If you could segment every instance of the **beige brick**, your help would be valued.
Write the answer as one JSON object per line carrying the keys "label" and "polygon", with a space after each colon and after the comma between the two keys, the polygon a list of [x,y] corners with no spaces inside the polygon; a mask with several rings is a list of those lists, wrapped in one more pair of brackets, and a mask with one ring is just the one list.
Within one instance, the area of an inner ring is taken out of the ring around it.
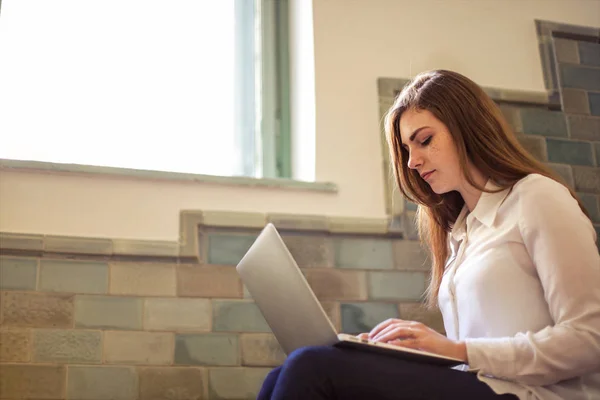
{"label": "beige brick", "polygon": [[102,335],[101,331],[69,330],[40,329],[35,331],[33,335],[33,357],[35,362],[76,363],[100,363],[102,360]]}
{"label": "beige brick", "polygon": [[333,244],[329,236],[320,234],[286,234],[281,236],[285,244],[295,260],[299,267],[305,268],[314,267],[333,267],[334,263],[334,257]]}
{"label": "beige brick", "polygon": [[407,270],[428,270],[430,267],[428,258],[425,249],[421,246],[419,241],[411,240],[395,240],[393,243],[394,263],[396,269]]}
{"label": "beige brick", "polygon": [[274,335],[269,334],[258,333],[254,334],[244,334],[240,335],[240,340],[242,356],[242,365],[246,366],[269,367],[281,365],[285,359],[286,356],[280,345]]}
{"label": "beige brick", "polygon": [[78,400],[138,400],[139,384],[137,371],[135,367],[115,366],[69,366],[68,371],[68,376],[67,399]]}
{"label": "beige brick", "polygon": [[266,376],[270,372],[271,368],[209,368],[210,399],[255,399]]}
{"label": "beige brick", "polygon": [[520,143],[525,149],[529,153],[538,160],[543,162],[547,162],[548,158],[547,144],[545,138],[540,136],[532,135],[518,135],[517,138]]}
{"label": "beige brick", "polygon": [[2,314],[0,323],[5,326],[16,326],[41,328],[45,327],[56,328],[68,328],[73,326],[74,295],[67,294],[45,293],[39,293],[29,292],[25,293],[17,292],[6,292],[2,294],[1,308]]}
{"label": "beige brick", "polygon": [[576,40],[572,40],[559,38],[553,38],[554,42],[556,57],[559,62],[579,64],[579,58],[577,42]]}
{"label": "beige brick", "polygon": [[207,398],[207,388],[208,384],[207,372],[204,368],[198,367],[144,367],[139,369],[139,400],[199,400]]}
{"label": "beige brick", "polygon": [[431,310],[421,303],[403,303],[399,305],[400,318],[404,320],[418,321],[439,332],[444,333],[445,331],[443,320],[441,313],[438,309]]}
{"label": "beige brick", "polygon": [[563,110],[565,113],[584,114],[590,114],[590,109],[588,96],[585,90],[578,89],[562,88],[562,98]]}
{"label": "beige brick", "polygon": [[28,362],[31,358],[31,331],[28,329],[12,328],[0,329],[0,362]]}
{"label": "beige brick", "polygon": [[242,284],[234,266],[208,265],[187,264],[177,265],[178,296],[233,298],[243,298],[243,293]]}
{"label": "beige brick", "polygon": [[106,331],[104,334],[104,358],[106,362],[111,363],[134,364],[171,364],[173,359],[174,343],[173,333],[143,332]]}
{"label": "beige brick", "polygon": [[144,321],[144,329],[149,330],[197,331],[207,331],[211,330],[212,306],[209,299],[173,298],[149,298],[145,300]]}
{"label": "beige brick", "polygon": [[330,301],[322,301],[321,304],[328,317],[334,326],[338,331],[341,329],[341,317],[340,306],[338,302]]}
{"label": "beige brick", "polygon": [[595,193],[600,193],[600,168],[587,167],[581,166],[572,166],[573,173],[575,185],[575,189],[580,192]]}
{"label": "beige brick", "polygon": [[367,300],[366,275],[365,271],[354,271],[334,269],[309,269],[304,271],[307,280],[315,294],[320,300]]}
{"label": "beige brick", "polygon": [[65,399],[65,394],[66,370],[64,366],[12,365],[2,365],[2,370],[0,374],[0,399],[29,399],[44,400]]}
{"label": "beige brick", "polygon": [[110,265],[110,294],[126,294],[144,296],[176,296],[176,287],[175,266],[171,264],[143,263],[116,263]]}

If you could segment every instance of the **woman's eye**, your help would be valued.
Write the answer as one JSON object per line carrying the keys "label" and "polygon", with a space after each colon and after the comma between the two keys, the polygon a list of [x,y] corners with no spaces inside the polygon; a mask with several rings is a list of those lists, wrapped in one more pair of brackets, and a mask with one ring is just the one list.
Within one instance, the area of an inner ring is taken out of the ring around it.
{"label": "woman's eye", "polygon": [[423,146],[427,146],[430,142],[432,138],[432,136],[429,137],[421,143]]}

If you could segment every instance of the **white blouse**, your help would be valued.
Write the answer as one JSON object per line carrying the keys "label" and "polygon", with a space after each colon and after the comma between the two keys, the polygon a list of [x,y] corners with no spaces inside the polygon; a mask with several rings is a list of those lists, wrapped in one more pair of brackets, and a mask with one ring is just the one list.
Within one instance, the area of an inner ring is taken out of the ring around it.
{"label": "white blouse", "polygon": [[[469,367],[498,394],[511,393],[522,399],[600,400],[600,260],[594,227],[566,188],[557,182],[538,174],[531,174],[516,183],[512,188],[496,193],[483,192],[475,208],[470,214],[464,206],[449,236],[451,254],[447,262],[439,294],[439,304],[448,338],[466,341]],[[486,188],[499,189],[488,181]]]}

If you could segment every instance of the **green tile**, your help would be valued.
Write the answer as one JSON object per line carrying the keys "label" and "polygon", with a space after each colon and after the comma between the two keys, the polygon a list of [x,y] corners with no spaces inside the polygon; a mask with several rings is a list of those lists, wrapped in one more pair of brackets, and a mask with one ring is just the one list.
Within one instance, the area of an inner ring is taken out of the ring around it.
{"label": "green tile", "polygon": [[7,290],[36,290],[37,268],[37,259],[14,257],[8,257],[2,256],[0,259],[0,289]]}
{"label": "green tile", "polygon": [[142,329],[143,299],[141,298],[92,295],[77,295],[75,298],[75,327],[82,328],[119,329],[138,330]]}
{"label": "green tile", "polygon": [[570,137],[573,139],[585,140],[594,141],[600,141],[600,118],[588,116],[570,115],[568,119],[570,133]]}
{"label": "green tile", "polygon": [[600,67],[600,43],[596,43],[588,42],[578,41],[578,47],[580,59],[581,64],[593,66]]}
{"label": "green tile", "polygon": [[78,293],[101,294],[107,293],[108,289],[108,264],[100,262],[77,261],[57,260],[48,260],[42,259],[40,269],[40,290],[45,291],[67,292]]}
{"label": "green tile", "polygon": [[560,68],[561,81],[563,86],[569,88],[576,88],[595,91],[600,91],[600,68],[570,65],[561,63]]}
{"label": "green tile", "polygon": [[203,365],[226,366],[234,366],[240,364],[239,355],[239,347],[238,336],[233,334],[213,333],[208,334],[177,334],[175,340],[175,365]]}
{"label": "green tile", "polygon": [[208,264],[229,265],[237,265],[256,239],[256,235],[238,235],[216,234],[212,233],[208,235]]}
{"label": "green tile", "polygon": [[592,166],[594,165],[592,147],[590,143],[565,140],[553,139],[547,138],[548,160],[553,163],[561,163],[575,165]]}
{"label": "green tile", "polygon": [[341,268],[358,269],[393,269],[394,265],[392,243],[389,239],[337,237],[333,240],[334,245],[335,261],[336,266]]}
{"label": "green tile", "polygon": [[271,331],[262,314],[254,302],[245,300],[213,300],[213,330],[219,332],[271,332]]}
{"label": "green tile", "polygon": [[520,110],[523,129],[523,133],[527,134],[540,135],[554,137],[567,137],[568,135],[567,125],[564,113],[534,108],[522,108]]}
{"label": "green tile", "polygon": [[[594,93],[590,92],[589,95],[589,105],[590,111],[592,115],[600,117],[600,93]],[[599,117],[596,121],[600,121]]]}
{"label": "green tile", "polygon": [[342,333],[355,334],[368,332],[380,323],[390,318],[399,318],[399,312],[397,304],[385,303],[365,302],[367,303],[341,303]]}
{"label": "green tile", "polygon": [[418,301],[422,300],[425,289],[426,279],[426,272],[369,272],[370,276],[369,283],[370,298],[377,300],[405,300]]}

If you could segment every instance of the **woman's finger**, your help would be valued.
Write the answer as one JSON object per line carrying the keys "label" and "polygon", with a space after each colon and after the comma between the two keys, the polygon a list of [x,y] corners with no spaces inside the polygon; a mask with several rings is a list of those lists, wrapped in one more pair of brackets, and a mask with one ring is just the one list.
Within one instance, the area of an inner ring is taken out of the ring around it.
{"label": "woman's finger", "polygon": [[389,326],[394,323],[402,321],[403,320],[395,319],[387,319],[379,324],[369,332],[369,338],[373,339],[376,335]]}
{"label": "woman's finger", "polygon": [[421,331],[412,327],[396,325],[390,330],[378,336],[377,341],[383,342],[387,342],[398,339],[414,339],[418,338],[421,333]]}
{"label": "woman's finger", "polygon": [[414,322],[410,321],[399,320],[395,320],[397,321],[389,325],[385,328],[381,330],[378,334],[374,336],[369,336],[374,340],[379,340],[382,336],[386,334],[398,326],[403,327],[412,327],[414,326]]}
{"label": "woman's finger", "polygon": [[380,341],[380,338],[388,334],[399,326],[402,326],[402,323],[398,322],[394,322],[386,327],[380,331],[375,336],[371,337],[371,340],[378,341]]}

